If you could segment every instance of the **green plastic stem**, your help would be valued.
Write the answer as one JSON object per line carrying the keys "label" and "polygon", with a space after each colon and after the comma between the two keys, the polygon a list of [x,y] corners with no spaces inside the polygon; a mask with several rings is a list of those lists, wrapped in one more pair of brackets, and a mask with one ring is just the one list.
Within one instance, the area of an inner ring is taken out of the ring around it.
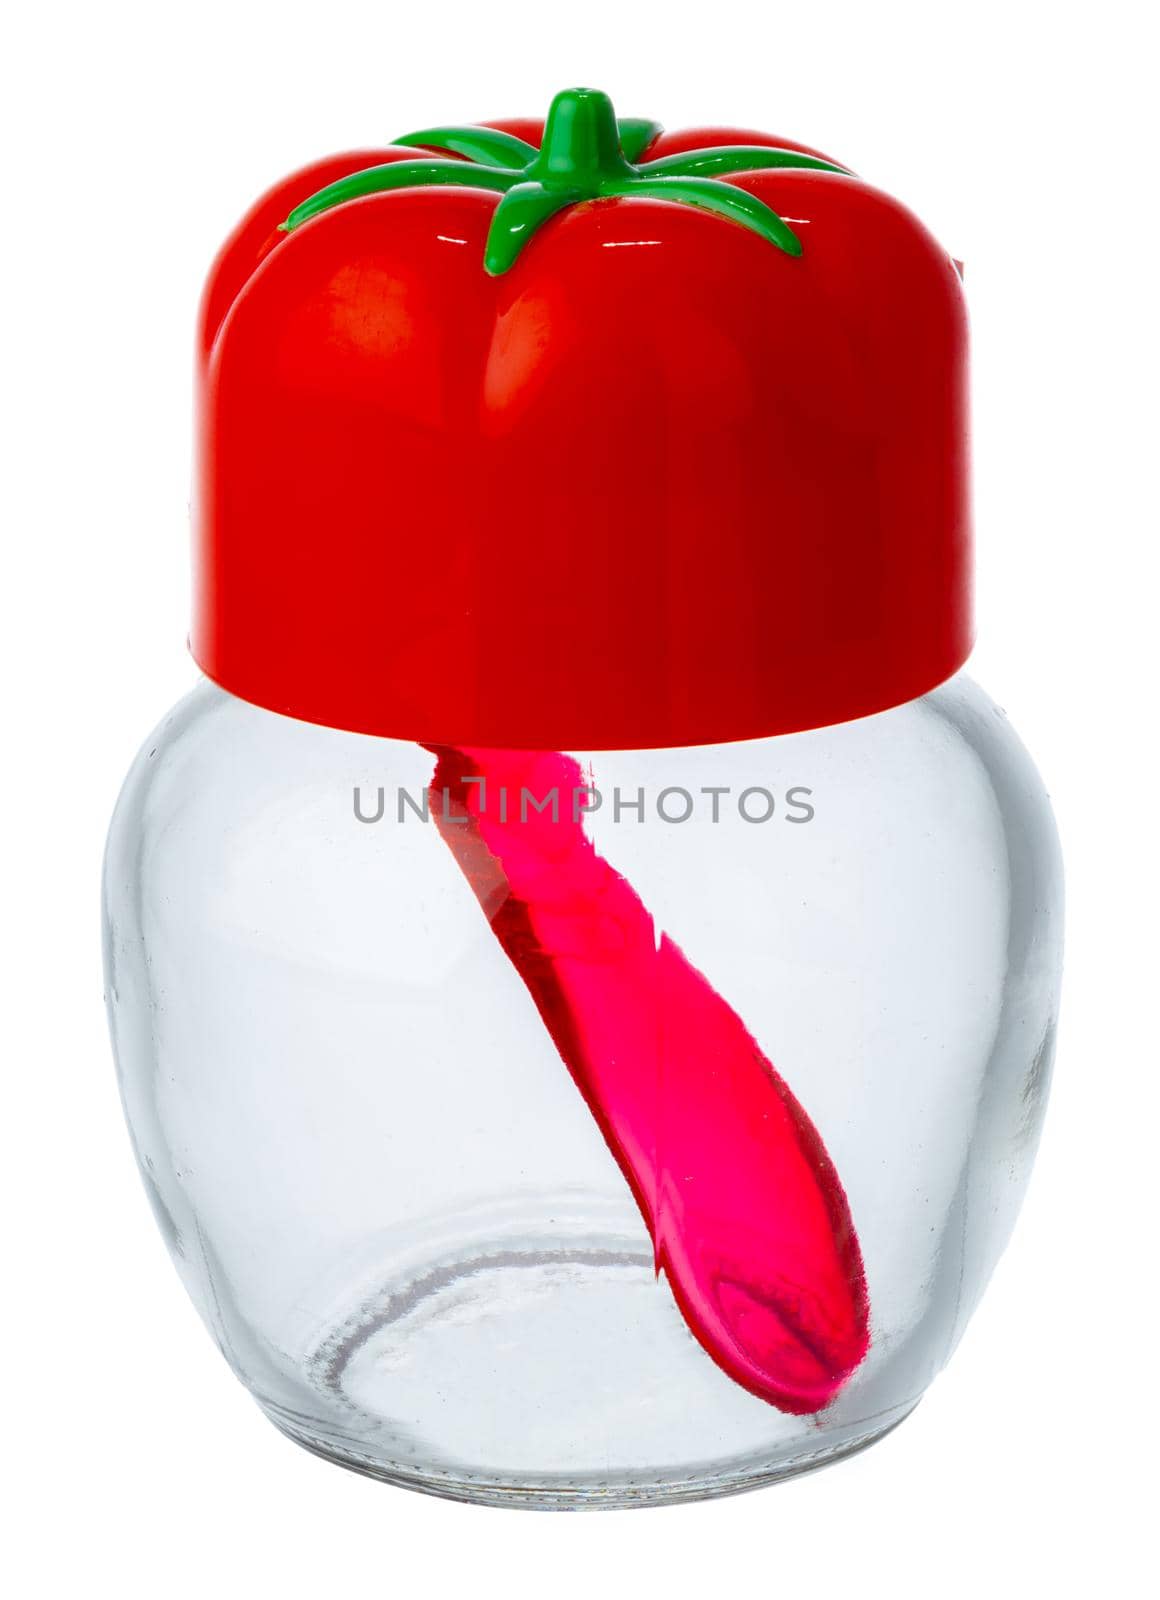
{"label": "green plastic stem", "polygon": [[539,227],[562,210],[581,201],[632,195],[699,207],[749,229],[786,254],[800,257],[803,245],[791,229],[762,199],[718,179],[733,173],[782,168],[844,173],[837,165],[798,152],[755,146],[725,146],[685,152],[651,161],[638,162],[661,129],[646,119],[617,119],[610,98],[598,90],[579,88],[558,93],[549,110],[540,149],[502,131],[478,127],[444,127],[408,134],[395,142],[408,147],[449,152],[450,160],[433,155],[367,169],[331,184],[296,207],[281,226],[287,233],[321,213],[363,195],[406,187],[447,184],[488,189],[501,194],[485,244],[485,269],[492,276],[508,272]]}

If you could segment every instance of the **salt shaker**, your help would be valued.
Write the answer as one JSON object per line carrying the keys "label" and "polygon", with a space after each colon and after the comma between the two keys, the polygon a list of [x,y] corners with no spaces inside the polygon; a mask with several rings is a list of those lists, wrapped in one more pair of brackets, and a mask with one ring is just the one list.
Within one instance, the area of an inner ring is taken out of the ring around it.
{"label": "salt shaker", "polygon": [[310,1450],[383,1479],[457,1499],[545,1508],[651,1504],[747,1489],[859,1449],[903,1419],[951,1353],[1008,1237],[1033,1160],[1049,1079],[1061,963],[1061,870],[1042,783],[1003,715],[962,672],[972,638],[965,309],[957,266],[908,210],[831,159],[789,140],[716,127],[668,135],[585,88],[557,95],[546,121],[429,129],[300,171],[261,199],[218,256],[202,303],[192,651],[205,679],[145,742],[111,824],[104,889],[107,998],[123,1100],[141,1173],[177,1268],[228,1361],[276,1425]]}

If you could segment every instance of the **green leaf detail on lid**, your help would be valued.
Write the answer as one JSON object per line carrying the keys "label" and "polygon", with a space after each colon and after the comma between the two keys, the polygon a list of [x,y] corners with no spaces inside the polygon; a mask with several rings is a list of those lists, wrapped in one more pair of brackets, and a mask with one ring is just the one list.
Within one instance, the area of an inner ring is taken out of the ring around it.
{"label": "green leaf detail on lid", "polygon": [[514,262],[523,246],[541,224],[560,211],[584,198],[582,193],[555,186],[548,187],[533,181],[517,184],[505,194],[496,210],[489,230],[485,252],[485,268],[490,275],[499,275],[507,271]]}
{"label": "green leaf detail on lid", "polygon": [[485,250],[485,270],[494,276],[508,271],[538,228],[563,209],[586,200],[633,196],[698,207],[743,226],[789,256],[801,256],[802,244],[790,227],[762,200],[735,185],[717,181],[733,173],[781,168],[845,173],[839,166],[798,152],[760,146],[730,146],[690,151],[636,164],[660,131],[659,124],[645,119],[616,119],[610,99],[598,90],[574,89],[557,94],[549,111],[540,150],[508,133],[481,127],[436,127],[405,135],[395,143],[428,151],[447,151],[452,160],[433,155],[369,168],[331,184],[296,207],[281,226],[287,232],[325,211],[368,194],[409,187],[451,185],[486,189],[504,195],[492,219]]}
{"label": "green leaf detail on lid", "polygon": [[442,185],[481,188],[504,192],[519,181],[519,175],[477,164],[431,158],[426,160],[405,161],[362,170],[327,186],[297,206],[280,226],[281,230],[289,232],[319,214],[364,195],[397,189]]}
{"label": "green leaf detail on lid", "polygon": [[632,194],[703,208],[749,228],[788,254],[796,257],[802,254],[801,242],[788,225],[761,200],[745,191],[703,178],[668,176],[637,181],[633,187]]}
{"label": "green leaf detail on lid", "polygon": [[627,161],[634,164],[647,147],[662,131],[662,125],[650,119],[630,118],[620,118],[617,123],[622,153]]}
{"label": "green leaf detail on lid", "polygon": [[466,126],[425,130],[405,135],[393,141],[397,145],[407,147],[421,147],[445,150],[468,160],[522,170],[534,160],[538,153],[535,146],[504,132],[480,127]]}
{"label": "green leaf detail on lid", "polygon": [[713,178],[738,172],[784,168],[828,171],[841,174],[845,170],[823,159],[800,152],[771,147],[722,146],[684,152],[640,164],[637,169],[641,175],[661,177],[670,176]]}

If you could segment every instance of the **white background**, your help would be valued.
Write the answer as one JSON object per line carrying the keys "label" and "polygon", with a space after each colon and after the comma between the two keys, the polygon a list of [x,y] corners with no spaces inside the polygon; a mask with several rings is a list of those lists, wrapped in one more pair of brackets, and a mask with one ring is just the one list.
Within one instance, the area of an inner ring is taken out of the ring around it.
{"label": "white background", "polygon": [[[123,1596],[392,1594],[845,1596],[1148,1592],[1152,1501],[1146,1491],[1156,1427],[1157,935],[1155,680],[1160,614],[1155,477],[1156,144],[1143,8],[975,4],[615,5],[604,0],[476,1],[109,4],[28,6],[5,27],[1,189],[5,524],[0,589],[5,724],[3,1132],[7,1538],[0,1549],[14,1596],[76,1595],[102,1584]],[[953,1363],[906,1426],[867,1454],[818,1475],[721,1503],[569,1519],[459,1507],[359,1480],[293,1449],[261,1417],[213,1350],[164,1257],[122,1130],[101,1005],[96,891],[104,826],[135,746],[195,676],[185,652],[192,320],[201,276],[232,222],[269,181],[319,153],[379,142],[410,126],[543,111],[553,90],[578,81],[606,87],[624,114],[759,126],[824,148],[914,207],[965,266],[973,323],[980,639],[973,672],[1006,707],[1039,761],[1056,804],[1069,874],[1069,949],[1056,1084],[1037,1173],[1015,1238]]]}

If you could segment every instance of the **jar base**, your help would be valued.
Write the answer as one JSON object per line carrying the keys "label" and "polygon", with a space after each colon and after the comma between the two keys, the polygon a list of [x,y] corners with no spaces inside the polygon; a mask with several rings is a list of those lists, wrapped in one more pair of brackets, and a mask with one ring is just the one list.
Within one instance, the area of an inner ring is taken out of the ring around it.
{"label": "jar base", "polygon": [[528,1203],[473,1204],[467,1211],[408,1225],[409,1254],[387,1261],[377,1245],[362,1258],[334,1262],[335,1294],[319,1283],[299,1301],[319,1308],[290,1382],[251,1385],[255,1398],[280,1430],[314,1453],[378,1479],[453,1499],[554,1509],[665,1503],[739,1492],[827,1463],[871,1443],[900,1421],[917,1401],[913,1391],[886,1395],[860,1377],[835,1407],[811,1418],[788,1415],[747,1393],[726,1376],[693,1338],[652,1255],[651,1242],[631,1216],[594,1194],[553,1194]]}
{"label": "jar base", "polygon": [[775,1464],[700,1475],[678,1475],[628,1483],[556,1482],[522,1482],[443,1470],[419,1470],[403,1464],[389,1465],[292,1421],[278,1408],[259,1402],[260,1408],[282,1434],[315,1456],[379,1482],[448,1500],[509,1509],[571,1512],[644,1508],[727,1497],[755,1490],[828,1466],[871,1447],[904,1422],[917,1405],[917,1400],[888,1412],[888,1419],[875,1427]]}

